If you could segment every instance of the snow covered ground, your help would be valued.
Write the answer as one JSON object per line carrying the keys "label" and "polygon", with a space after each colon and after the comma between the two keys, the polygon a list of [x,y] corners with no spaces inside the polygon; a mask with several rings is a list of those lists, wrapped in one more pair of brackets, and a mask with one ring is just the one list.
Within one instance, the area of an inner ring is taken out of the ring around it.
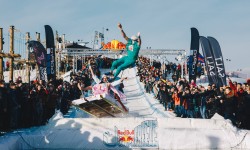
{"label": "snow covered ground", "polygon": [[124,81],[125,86],[124,90],[128,101],[126,104],[130,111],[128,115],[123,118],[64,118],[59,111],[54,115],[46,126],[29,128],[10,133],[4,136],[0,137],[0,150],[11,149],[116,149],[187,149],[250,149],[250,131],[246,130],[240,130],[232,126],[231,122],[228,120],[224,120],[221,116],[216,115],[211,119],[186,119],[176,118],[173,113],[165,111],[162,105],[149,94],[145,93],[141,84],[135,76],[136,72],[135,68],[124,70],[123,77],[127,76],[129,79]]}

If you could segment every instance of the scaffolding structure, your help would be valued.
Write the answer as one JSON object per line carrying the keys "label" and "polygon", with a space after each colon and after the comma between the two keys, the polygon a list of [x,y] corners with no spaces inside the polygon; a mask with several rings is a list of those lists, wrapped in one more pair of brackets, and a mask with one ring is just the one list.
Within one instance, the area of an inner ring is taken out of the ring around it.
{"label": "scaffolding structure", "polygon": [[[77,69],[77,60],[83,60],[83,58],[85,63],[85,57],[92,56],[100,56],[108,57],[113,59],[117,59],[127,55],[127,54],[126,50],[116,50],[118,51],[111,50],[91,49],[73,48],[65,48],[67,49],[63,49],[57,54],[59,55],[67,58],[72,57],[73,67],[74,72],[76,67]],[[150,64],[152,65],[154,60],[161,62],[162,64],[166,64],[169,63],[167,56],[172,55],[170,56],[174,56],[177,58],[181,57],[182,59],[178,60],[181,61],[182,67],[183,69],[183,65],[186,60],[186,50],[180,49],[141,49],[139,53],[139,56],[143,56],[149,58],[150,60]],[[183,71],[182,74],[183,76]]]}
{"label": "scaffolding structure", "polygon": [[[115,51],[111,50],[102,50],[90,49],[72,48],[65,48],[67,49],[63,49],[60,53],[62,55],[72,56],[77,55],[82,55],[84,54],[86,56],[100,55],[109,56],[126,55],[127,54],[125,50],[119,50]],[[140,56],[146,56],[144,57],[151,56],[159,56],[176,55],[185,55],[186,50],[179,49],[181,50],[173,49],[141,49],[139,53]]]}

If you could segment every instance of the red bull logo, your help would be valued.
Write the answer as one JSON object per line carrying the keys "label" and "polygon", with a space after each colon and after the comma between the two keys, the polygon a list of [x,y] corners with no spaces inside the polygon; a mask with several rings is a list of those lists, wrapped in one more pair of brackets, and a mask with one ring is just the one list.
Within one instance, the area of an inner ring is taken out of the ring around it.
{"label": "red bull logo", "polygon": [[129,130],[125,130],[123,131],[119,130],[117,131],[119,142],[125,142],[125,143],[129,142],[133,142],[134,140],[134,130],[130,131]]}
{"label": "red bull logo", "polygon": [[126,49],[126,45],[123,43],[117,40],[112,40],[110,43],[109,41],[106,45],[104,42],[100,43],[102,44],[102,49],[105,50],[109,49],[112,50],[122,50]]}
{"label": "red bull logo", "polygon": [[131,130],[125,129],[128,127],[123,125],[124,130],[119,130],[115,125],[113,133],[112,131],[106,131],[103,135],[103,143],[108,147],[112,148],[117,147],[117,149],[120,149],[121,147],[136,148],[141,148],[145,147],[156,148],[158,147],[157,128],[157,120],[145,120],[135,127],[133,128],[128,128]]}

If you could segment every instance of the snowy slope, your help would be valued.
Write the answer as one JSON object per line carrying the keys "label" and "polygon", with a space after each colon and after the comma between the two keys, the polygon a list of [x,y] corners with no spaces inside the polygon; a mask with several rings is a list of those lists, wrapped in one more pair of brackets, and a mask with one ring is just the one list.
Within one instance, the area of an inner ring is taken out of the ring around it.
{"label": "snowy slope", "polygon": [[122,77],[129,77],[127,78],[129,79],[124,81],[125,89],[124,87],[124,92],[127,97],[127,104],[125,104],[129,109],[129,117],[176,117],[173,113],[165,111],[163,106],[159,102],[158,100],[154,99],[152,95],[145,93],[145,91],[143,85],[139,82],[139,78],[137,77],[136,76],[136,69],[134,68],[130,68],[132,69],[128,69],[123,72]]}

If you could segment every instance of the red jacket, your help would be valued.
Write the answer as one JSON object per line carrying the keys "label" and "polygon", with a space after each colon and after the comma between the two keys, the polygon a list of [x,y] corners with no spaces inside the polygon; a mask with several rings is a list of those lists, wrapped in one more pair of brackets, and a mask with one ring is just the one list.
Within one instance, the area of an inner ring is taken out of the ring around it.
{"label": "red jacket", "polygon": [[238,97],[237,91],[237,87],[233,84],[231,80],[229,80],[229,84],[230,88],[234,91],[234,96]]}

